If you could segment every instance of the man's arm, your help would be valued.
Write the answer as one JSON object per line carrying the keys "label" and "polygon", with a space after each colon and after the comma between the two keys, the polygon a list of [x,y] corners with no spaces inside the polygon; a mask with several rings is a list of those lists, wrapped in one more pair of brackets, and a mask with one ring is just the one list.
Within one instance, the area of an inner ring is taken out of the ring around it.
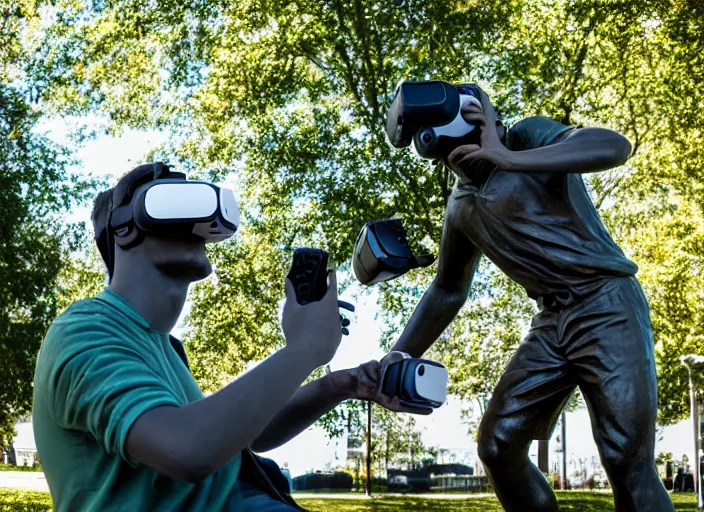
{"label": "man's arm", "polygon": [[253,442],[249,447],[256,452],[263,452],[271,450],[289,441],[343,401],[354,397],[355,387],[352,376],[349,371],[337,371],[315,380],[299,388],[291,398]]}
{"label": "man's arm", "polygon": [[260,452],[271,450],[287,442],[304,430],[341,402],[348,399],[371,400],[393,412],[407,412],[421,414],[428,414],[428,410],[422,410],[401,406],[399,397],[392,398],[382,394],[380,381],[386,367],[406,358],[406,355],[399,352],[391,352],[380,361],[371,360],[355,368],[333,372],[300,388],[272,420],[250,446],[253,451]]}
{"label": "man's arm", "polygon": [[446,213],[440,248],[437,275],[421,299],[398,341],[390,350],[405,352],[414,357],[421,357],[449,325],[467,299],[472,279],[481,254],[474,244],[457,228],[459,206],[451,197]]}
{"label": "man's arm", "polygon": [[287,299],[283,308],[282,325],[287,345],[253,369],[213,395],[180,407],[165,406],[149,409],[135,420],[127,435],[125,444],[128,457],[139,461],[172,478],[198,482],[223,466],[241,451],[249,446],[287,402],[314,368],[330,361],[341,340],[336,275],[331,272],[329,290],[322,299],[303,306],[297,303],[292,282],[286,278]]}
{"label": "man's arm", "polygon": [[224,388],[205,398],[180,407],[167,406],[150,409],[135,421],[126,439],[126,452],[132,458],[170,477],[195,483],[202,480],[225,464],[253,441],[291,397],[317,365],[311,362],[310,352],[287,346]]}
{"label": "man's arm", "polygon": [[[475,123],[481,126],[480,144],[471,144],[458,147],[448,155],[447,161],[452,168],[461,171],[469,167],[472,161],[483,159],[491,161],[504,170],[523,172],[543,172],[586,173],[607,170],[623,164],[631,154],[631,145],[627,138],[614,131],[601,128],[581,128],[566,132],[567,127],[556,122],[540,116],[524,120],[511,129],[518,132],[518,137],[527,139],[533,143],[520,151],[512,151],[502,144],[495,128],[497,120],[494,110],[480,107],[473,103],[467,103],[462,106],[463,118],[469,123]],[[536,130],[541,133],[563,133],[562,135],[550,136],[547,141],[537,136]],[[482,104],[490,103],[487,96],[482,92]]]}

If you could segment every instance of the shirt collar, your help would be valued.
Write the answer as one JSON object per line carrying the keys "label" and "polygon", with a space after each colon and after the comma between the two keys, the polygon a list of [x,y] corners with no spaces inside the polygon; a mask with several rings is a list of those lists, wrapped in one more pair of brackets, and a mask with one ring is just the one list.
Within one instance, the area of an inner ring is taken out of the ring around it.
{"label": "shirt collar", "polygon": [[116,292],[106,287],[97,297],[115,308],[141,327],[147,330],[152,330],[152,329],[148,321],[138,312],[134,306],[123,297]]}

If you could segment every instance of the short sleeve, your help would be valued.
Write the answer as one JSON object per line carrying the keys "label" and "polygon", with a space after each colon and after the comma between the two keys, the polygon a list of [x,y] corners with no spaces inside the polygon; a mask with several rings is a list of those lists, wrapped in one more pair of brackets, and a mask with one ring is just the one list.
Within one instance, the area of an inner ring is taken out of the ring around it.
{"label": "short sleeve", "polygon": [[576,127],[565,125],[543,116],[535,116],[521,120],[510,128],[508,134],[508,146],[510,150],[515,151],[529,150],[551,145],[559,141],[570,132],[576,129]]}
{"label": "short sleeve", "polygon": [[130,429],[137,418],[150,409],[161,406],[177,406],[181,404],[164,379],[157,374],[140,352],[140,342],[115,333],[115,327],[98,315],[90,315],[92,322],[76,318],[74,322],[65,322],[52,333],[53,348],[45,356],[51,357],[46,370],[46,403],[53,421],[58,426],[88,433],[110,454],[116,454],[132,466],[139,466],[138,462],[129,458],[125,450],[126,439]]}

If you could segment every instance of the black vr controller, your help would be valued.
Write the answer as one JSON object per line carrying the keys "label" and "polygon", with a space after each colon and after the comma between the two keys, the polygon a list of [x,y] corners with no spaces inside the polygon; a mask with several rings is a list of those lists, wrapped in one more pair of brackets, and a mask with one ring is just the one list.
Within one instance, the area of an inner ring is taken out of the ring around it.
{"label": "black vr controller", "polygon": [[[328,289],[327,279],[328,275],[327,266],[329,256],[326,251],[312,248],[299,248],[294,251],[292,264],[287,277],[293,282],[297,302],[302,305],[321,300],[325,295]],[[342,315],[340,315],[343,334],[348,335],[350,331],[346,328],[350,325],[350,320]],[[338,300],[338,306],[351,312],[355,312],[355,307],[350,303]]]}
{"label": "black vr controller", "polygon": [[386,117],[386,132],[389,143],[395,148],[399,149],[407,147],[412,144],[419,157],[430,160],[437,160],[447,155],[458,146],[466,144],[479,144],[480,132],[474,124],[467,123],[461,115],[461,105],[467,101],[480,100],[479,88],[474,85],[454,85],[441,81],[401,81],[394,92],[392,102]]}
{"label": "black vr controller", "polygon": [[387,367],[382,378],[382,393],[390,397],[399,396],[401,405],[428,412],[435,408],[439,408],[445,402],[448,379],[447,369],[440,363],[425,359],[417,359],[406,359],[392,364]]}

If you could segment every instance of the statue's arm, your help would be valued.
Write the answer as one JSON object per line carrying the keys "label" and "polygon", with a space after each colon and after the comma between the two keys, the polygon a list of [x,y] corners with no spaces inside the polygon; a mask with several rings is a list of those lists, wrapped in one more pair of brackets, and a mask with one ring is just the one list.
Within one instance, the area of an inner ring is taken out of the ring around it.
{"label": "statue's arm", "polygon": [[420,357],[444,331],[455,317],[467,298],[471,282],[481,254],[477,248],[456,226],[456,213],[451,202],[447,209],[441,242],[437,273],[435,278],[421,299],[398,341],[391,350],[406,352],[413,357]]}
{"label": "statue's arm", "polygon": [[557,143],[547,146],[525,151],[505,151],[501,167],[506,170],[529,172],[552,172],[585,173],[602,171],[616,167],[624,163],[628,158],[631,152],[631,144],[626,138],[617,132],[601,128],[582,128],[573,131]]}

